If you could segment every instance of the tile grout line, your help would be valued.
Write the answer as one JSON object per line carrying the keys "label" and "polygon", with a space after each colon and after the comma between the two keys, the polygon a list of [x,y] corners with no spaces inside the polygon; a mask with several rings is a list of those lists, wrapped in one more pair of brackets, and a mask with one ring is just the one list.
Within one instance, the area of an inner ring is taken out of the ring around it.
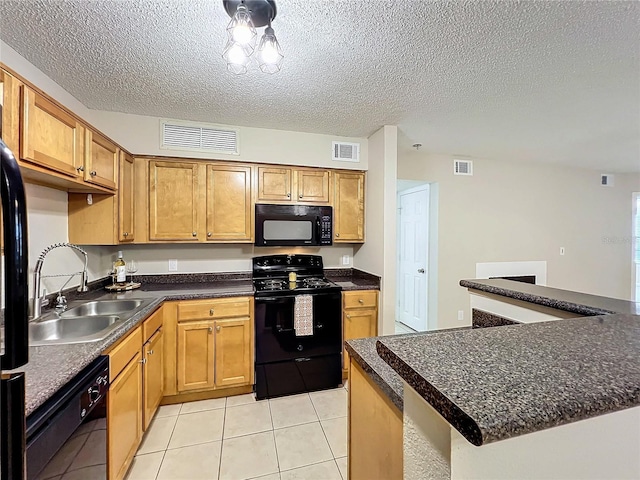
{"label": "tile grout line", "polygon": [[281,473],[280,464],[280,460],[278,454],[278,450],[277,443],[275,437],[275,430],[273,422],[273,417],[271,409],[271,401],[268,399],[267,401],[268,403],[271,422],[272,427],[271,431],[274,444],[274,450],[275,448],[277,467],[278,473],[278,477],[281,478],[280,471]]}
{"label": "tile grout line", "polygon": [[221,467],[223,451],[224,443],[224,432],[226,421],[227,401],[228,397],[225,397],[225,402],[222,428],[220,446],[220,455],[218,465],[218,470],[217,479],[219,480],[221,473]]}

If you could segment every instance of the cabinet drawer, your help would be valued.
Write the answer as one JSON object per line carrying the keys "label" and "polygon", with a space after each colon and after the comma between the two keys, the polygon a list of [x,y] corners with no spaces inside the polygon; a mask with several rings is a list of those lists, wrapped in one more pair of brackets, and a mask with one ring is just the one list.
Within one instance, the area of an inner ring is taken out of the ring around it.
{"label": "cabinet drawer", "polygon": [[378,292],[375,290],[371,290],[367,291],[359,291],[343,292],[343,308],[347,309],[352,308],[375,308],[377,305],[377,300]]}
{"label": "cabinet drawer", "polygon": [[247,297],[226,298],[212,300],[181,302],[178,305],[178,322],[195,320],[210,319],[215,319],[233,317],[244,317],[250,315],[250,306],[251,298]]}
{"label": "cabinet drawer", "polygon": [[147,342],[154,333],[163,325],[163,320],[162,307],[153,313],[149,318],[145,320],[142,327],[143,331],[143,343]]}
{"label": "cabinet drawer", "polygon": [[142,340],[142,327],[138,327],[115,346],[108,351],[108,354],[110,358],[110,381],[113,381],[127,365],[134,356],[140,352],[143,343]]}

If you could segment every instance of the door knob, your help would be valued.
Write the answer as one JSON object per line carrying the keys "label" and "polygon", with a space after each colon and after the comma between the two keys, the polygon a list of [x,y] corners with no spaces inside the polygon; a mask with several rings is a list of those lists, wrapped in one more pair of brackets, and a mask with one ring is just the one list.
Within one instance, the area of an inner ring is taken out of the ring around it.
{"label": "door knob", "polygon": [[91,170],[93,171],[90,171],[90,175],[93,177],[97,175],[97,172],[95,170]]}
{"label": "door knob", "polygon": [[290,198],[291,194],[289,193],[287,193],[286,197],[289,198]]}
{"label": "door knob", "polygon": [[128,232],[124,232],[123,235],[125,237],[129,236],[128,235]]}
{"label": "door knob", "polygon": [[350,314],[347,314],[346,317],[347,319],[351,319],[351,318]]}
{"label": "door knob", "polygon": [[216,332],[220,332],[221,328],[220,326],[216,326]]}
{"label": "door knob", "polygon": [[363,304],[364,303],[363,299],[358,299],[358,303]]}
{"label": "door knob", "polygon": [[192,232],[192,236],[195,237],[197,236],[197,232],[193,231],[195,232]]}
{"label": "door knob", "polygon": [[303,198],[303,194],[300,194],[299,197],[301,200]]}
{"label": "door knob", "polygon": [[211,237],[212,235],[212,233],[211,232],[207,232],[207,237]]}
{"label": "door knob", "polygon": [[214,314],[214,310],[212,307],[209,312],[210,316],[213,316]]}
{"label": "door knob", "polygon": [[208,332],[211,333],[213,332],[213,327],[209,326],[211,327],[208,327]]}
{"label": "door knob", "polygon": [[80,166],[76,168],[77,172],[82,172],[84,171],[84,167],[82,166]]}
{"label": "door knob", "polygon": [[418,268],[418,273],[422,273],[421,274],[425,273],[425,269],[421,268],[419,270]]}

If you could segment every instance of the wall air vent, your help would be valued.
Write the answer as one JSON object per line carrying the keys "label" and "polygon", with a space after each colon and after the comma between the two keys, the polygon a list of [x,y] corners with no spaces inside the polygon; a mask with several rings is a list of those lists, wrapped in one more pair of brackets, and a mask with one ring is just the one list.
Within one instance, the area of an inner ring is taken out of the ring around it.
{"label": "wall air vent", "polygon": [[234,129],[224,128],[213,125],[182,122],[163,120],[161,123],[161,144],[159,148],[173,150],[186,150],[206,152],[211,152],[235,155],[239,155],[238,135],[238,131]]}
{"label": "wall air vent", "polygon": [[356,143],[336,142],[332,142],[332,160],[336,161],[359,162],[360,144]]}
{"label": "wall air vent", "polygon": [[610,187],[614,185],[614,175],[610,174],[601,174],[601,179],[600,183],[602,186],[606,186]]}
{"label": "wall air vent", "polygon": [[473,175],[473,166],[472,161],[468,160],[454,160],[454,175],[464,175],[469,176]]}

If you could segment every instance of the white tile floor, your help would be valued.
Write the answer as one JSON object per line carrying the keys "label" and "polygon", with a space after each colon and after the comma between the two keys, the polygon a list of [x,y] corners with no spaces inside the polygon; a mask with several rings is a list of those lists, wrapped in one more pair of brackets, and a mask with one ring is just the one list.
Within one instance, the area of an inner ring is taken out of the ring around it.
{"label": "white tile floor", "polygon": [[249,479],[272,480],[346,480],[347,458],[347,392],[345,388],[297,395],[257,402],[252,394],[161,407],[146,433],[126,480],[234,480]]}
{"label": "white tile floor", "polygon": [[417,331],[400,322],[396,321],[395,324],[395,334],[414,333]]}

